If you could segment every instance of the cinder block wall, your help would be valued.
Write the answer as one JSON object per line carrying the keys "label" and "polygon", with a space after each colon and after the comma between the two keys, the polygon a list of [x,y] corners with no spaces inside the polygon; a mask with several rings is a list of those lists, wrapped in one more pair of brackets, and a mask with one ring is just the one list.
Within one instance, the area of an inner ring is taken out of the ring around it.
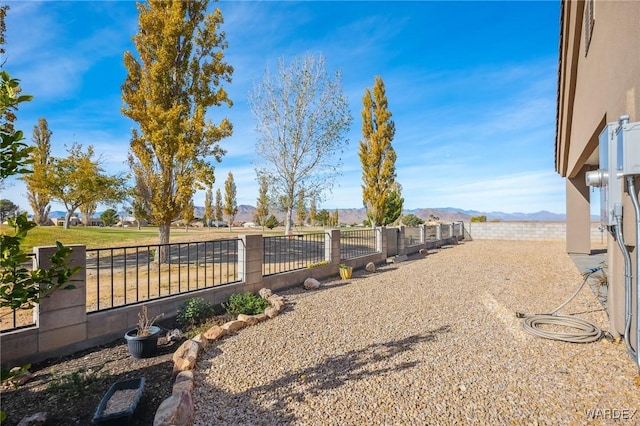
{"label": "cinder block wall", "polygon": [[[566,240],[566,222],[469,222],[465,224],[466,231],[472,239],[483,240]],[[600,222],[593,222],[591,225],[591,239],[592,243],[606,243],[606,236],[600,231]]]}

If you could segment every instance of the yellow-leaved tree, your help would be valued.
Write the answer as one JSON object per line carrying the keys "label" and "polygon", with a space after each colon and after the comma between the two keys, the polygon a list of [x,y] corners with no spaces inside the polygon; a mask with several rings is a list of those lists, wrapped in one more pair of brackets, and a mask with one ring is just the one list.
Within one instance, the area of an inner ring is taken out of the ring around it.
{"label": "yellow-leaved tree", "polygon": [[360,142],[359,156],[362,164],[362,180],[363,202],[367,216],[372,226],[380,226],[393,222],[397,217],[392,219],[386,214],[389,196],[395,191],[396,168],[395,170],[396,153],[391,144],[395,133],[395,126],[391,118],[392,114],[388,107],[384,83],[379,75],[375,80],[372,97],[371,91],[367,88],[363,97],[362,122],[362,134],[363,138]]}
{"label": "yellow-leaved tree", "polygon": [[[122,87],[123,114],[135,121],[139,127],[134,129],[130,144],[129,163],[136,180],[144,180],[144,185],[149,189],[145,203],[150,207],[149,218],[159,226],[159,244],[169,243],[171,223],[179,217],[197,189],[204,189],[214,183],[214,169],[210,159],[220,161],[225,152],[219,146],[219,141],[232,134],[232,125],[226,117],[216,124],[206,115],[211,106],[232,105],[222,84],[223,80],[230,83],[233,67],[223,61],[223,50],[228,46],[223,32],[219,31],[224,19],[219,9],[208,12],[208,1],[152,1],[138,2],[139,20],[139,31],[133,39],[139,57],[128,51],[124,54],[124,63],[129,73]],[[168,251],[160,248],[157,261],[167,262]]]}

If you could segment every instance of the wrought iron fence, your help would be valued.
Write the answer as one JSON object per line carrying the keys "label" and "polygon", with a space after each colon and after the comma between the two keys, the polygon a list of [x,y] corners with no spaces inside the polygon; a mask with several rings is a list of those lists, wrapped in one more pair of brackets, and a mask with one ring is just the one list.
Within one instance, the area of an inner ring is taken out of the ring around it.
{"label": "wrought iron fence", "polygon": [[326,256],[325,247],[326,233],[310,233],[308,234],[294,234],[286,236],[274,236],[264,237],[263,270],[264,276],[305,268],[311,265],[328,260]]}
{"label": "wrought iron fence", "polygon": [[404,230],[405,246],[410,246],[417,245],[421,244],[421,227],[405,227]]}
{"label": "wrought iron fence", "polygon": [[340,236],[340,256],[341,260],[345,260],[359,257],[375,253],[378,251],[376,247],[376,230],[372,229],[360,229],[358,230],[351,230],[341,231]]}
{"label": "wrought iron fence", "polygon": [[[0,329],[1,331],[16,329],[30,327],[35,325],[35,321],[33,308],[25,309],[11,309],[7,307],[5,308],[0,308]],[[30,271],[33,269],[33,261],[21,265],[19,266]],[[34,259],[35,254],[29,252],[28,256]]]}
{"label": "wrought iron fence", "polygon": [[176,243],[87,250],[86,272],[87,294],[87,312],[93,312],[192,291],[239,281],[238,268],[238,251],[239,239],[223,239],[203,242]]}

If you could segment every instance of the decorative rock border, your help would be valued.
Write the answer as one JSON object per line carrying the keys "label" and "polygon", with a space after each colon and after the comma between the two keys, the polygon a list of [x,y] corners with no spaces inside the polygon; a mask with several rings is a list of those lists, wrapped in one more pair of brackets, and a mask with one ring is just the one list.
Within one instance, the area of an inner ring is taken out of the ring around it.
{"label": "decorative rock border", "polygon": [[253,315],[239,314],[236,320],[230,321],[220,326],[214,326],[208,330],[184,342],[176,351],[173,356],[174,365],[173,372],[175,379],[171,396],[162,401],[155,414],[153,426],[175,426],[190,425],[193,419],[194,411],[194,405],[192,397],[192,391],[194,387],[193,372],[199,353],[207,347],[209,343],[218,340],[227,335],[233,334],[246,327],[251,326],[278,315],[284,310],[285,302],[283,297],[272,293],[270,289],[262,288],[259,292],[259,296],[268,301],[270,305],[263,314]]}

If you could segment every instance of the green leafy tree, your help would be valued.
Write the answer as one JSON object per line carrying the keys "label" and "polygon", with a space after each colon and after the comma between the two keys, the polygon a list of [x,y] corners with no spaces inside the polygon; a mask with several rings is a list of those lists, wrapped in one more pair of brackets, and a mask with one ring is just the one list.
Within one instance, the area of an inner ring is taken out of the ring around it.
{"label": "green leafy tree", "polygon": [[368,217],[373,226],[384,225],[386,213],[387,199],[391,194],[396,177],[395,163],[396,159],[396,153],[391,144],[395,133],[395,125],[391,118],[392,114],[388,107],[384,84],[381,77],[376,77],[372,95],[368,87],[363,97],[362,122],[362,134],[363,138],[360,142],[359,156],[362,166],[362,180],[363,202]]}
{"label": "green leafy tree", "polygon": [[34,213],[33,220],[40,225],[44,225],[49,223],[50,203],[51,199],[46,187],[46,178],[51,161],[51,138],[52,132],[49,130],[46,118],[40,118],[37,125],[33,129],[32,140],[34,144],[34,149],[31,153],[31,158],[32,162],[31,173],[25,174],[22,178],[26,185],[28,201]]}
{"label": "green leafy tree", "polygon": [[[123,114],[137,122],[138,128],[133,130],[130,146],[129,164],[136,178],[144,181],[149,190],[150,217],[159,226],[159,244],[169,243],[171,223],[177,218],[198,189],[204,189],[213,183],[214,170],[208,158],[220,161],[225,152],[219,147],[219,141],[232,134],[232,125],[226,117],[217,124],[213,123],[208,112],[212,106],[233,105],[221,82],[230,82],[233,68],[223,61],[223,52],[227,45],[224,32],[219,31],[224,19],[218,8],[207,14],[209,1],[163,0],[150,0],[137,3],[139,15],[138,25],[139,31],[133,39],[139,58],[129,51],[125,52],[124,61],[128,74],[122,88]],[[161,249],[157,260],[165,262],[169,253]]]}
{"label": "green leafy tree", "polygon": [[338,71],[332,78],[326,73],[324,57],[309,56],[292,60],[288,66],[280,59],[277,72],[273,75],[267,69],[263,80],[250,95],[250,104],[257,121],[257,129],[260,136],[256,149],[259,156],[257,172],[267,178],[274,198],[281,201],[285,210],[285,233],[289,234],[292,224],[292,214],[297,195],[301,190],[308,196],[320,197],[324,190],[332,187],[334,179],[339,173],[341,162],[340,154],[347,143],[346,135],[352,121],[347,100],[341,89],[341,75]]}
{"label": "green leafy tree", "polygon": [[268,184],[268,182],[264,176],[261,176],[258,178],[259,182],[259,192],[256,205],[256,212],[255,214],[256,222],[264,228],[266,219],[269,214]]}
{"label": "green leafy tree", "polygon": [[332,222],[331,226],[336,227],[340,226],[339,225],[339,213],[337,209],[333,211]]}
{"label": "green leafy tree", "polygon": [[100,215],[100,218],[105,226],[112,226],[116,224],[118,220],[118,215],[115,209],[111,208],[110,208],[106,210]]}
{"label": "green leafy tree", "polygon": [[316,219],[318,223],[322,226],[327,226],[329,225],[331,220],[330,215],[330,213],[325,209],[321,209],[317,214]]}
{"label": "green leafy tree", "polygon": [[232,172],[229,172],[225,184],[224,204],[222,208],[225,215],[227,215],[229,220],[228,222],[229,230],[231,231],[232,226],[238,211],[236,196],[237,192]]}
{"label": "green leafy tree", "polygon": [[[29,230],[38,225],[34,222],[28,220],[25,212],[14,218],[9,218],[8,223],[13,232],[0,234],[0,307],[12,309],[30,309],[43,298],[60,288],[70,288],[68,281],[80,268],[69,268],[66,260],[72,250],[56,242],[57,250],[51,258],[51,267],[47,269],[38,268],[30,270],[24,266],[32,259],[22,248],[22,244]],[[12,79],[7,72],[1,71],[0,77],[0,133],[2,140],[0,147],[0,185],[10,176],[29,172],[27,166],[31,161],[29,157],[32,149],[23,142],[23,132],[14,129],[13,124],[16,118],[15,112],[21,102],[30,101],[33,97],[26,95],[19,95],[20,89],[17,79]],[[0,8],[0,50],[4,53],[5,18],[8,6],[3,4]],[[2,383],[29,368],[27,364],[16,370],[1,369],[0,376]],[[0,409],[0,422],[6,420],[7,414]]]}
{"label": "green leafy tree", "polygon": [[404,216],[403,215],[401,222],[405,225],[411,227],[416,227],[420,225],[424,224],[424,220],[420,218],[413,214],[409,214]]}
{"label": "green leafy tree", "polygon": [[218,224],[223,221],[223,212],[222,199],[221,190],[218,188],[216,192],[215,207],[215,219],[218,223]]}
{"label": "green leafy tree", "polygon": [[2,223],[6,220],[11,217],[15,217],[19,210],[19,206],[15,204],[11,201],[7,199],[0,199],[0,223]]}
{"label": "green leafy tree", "polygon": [[46,177],[46,185],[52,201],[57,201],[64,205],[66,210],[64,228],[68,229],[71,218],[78,208],[85,206],[93,207],[98,203],[114,203],[121,202],[127,196],[126,183],[126,177],[121,174],[107,175],[101,165],[103,159],[94,157],[94,149],[90,144],[85,152],[81,144],[75,143],[67,150],[70,156],[63,158],[52,158],[50,171]]}
{"label": "green leafy tree", "polygon": [[274,215],[270,215],[266,220],[264,226],[271,230],[272,229],[278,226],[278,222],[279,223],[277,219]]}
{"label": "green leafy tree", "polygon": [[479,222],[477,223],[483,222],[487,222],[487,218],[486,215],[481,215],[477,216],[474,216],[470,218],[470,222]]}
{"label": "green leafy tree", "polygon": [[213,196],[212,191],[212,186],[210,185],[207,189],[205,196],[205,207],[204,216],[205,216],[203,221],[206,226],[210,226],[214,218]]}
{"label": "green leafy tree", "polygon": [[393,186],[393,188],[389,194],[385,202],[384,213],[382,224],[384,226],[391,224],[397,221],[400,216],[401,216],[404,200],[401,195],[401,185],[396,182]]}
{"label": "green leafy tree", "polygon": [[[20,95],[21,89],[19,85],[19,80],[11,78],[5,70],[0,71],[0,102],[3,106],[0,118],[2,123],[0,127],[0,133],[2,140],[0,144],[0,189],[4,186],[6,178],[18,174],[24,174],[30,171],[29,166],[32,161],[29,157],[34,148],[23,142],[24,136],[22,131],[14,129],[13,123],[16,118],[15,113],[19,103],[32,100],[32,96],[28,95]],[[7,9],[6,5],[0,8],[2,15],[2,25],[4,25],[4,15]]]}

